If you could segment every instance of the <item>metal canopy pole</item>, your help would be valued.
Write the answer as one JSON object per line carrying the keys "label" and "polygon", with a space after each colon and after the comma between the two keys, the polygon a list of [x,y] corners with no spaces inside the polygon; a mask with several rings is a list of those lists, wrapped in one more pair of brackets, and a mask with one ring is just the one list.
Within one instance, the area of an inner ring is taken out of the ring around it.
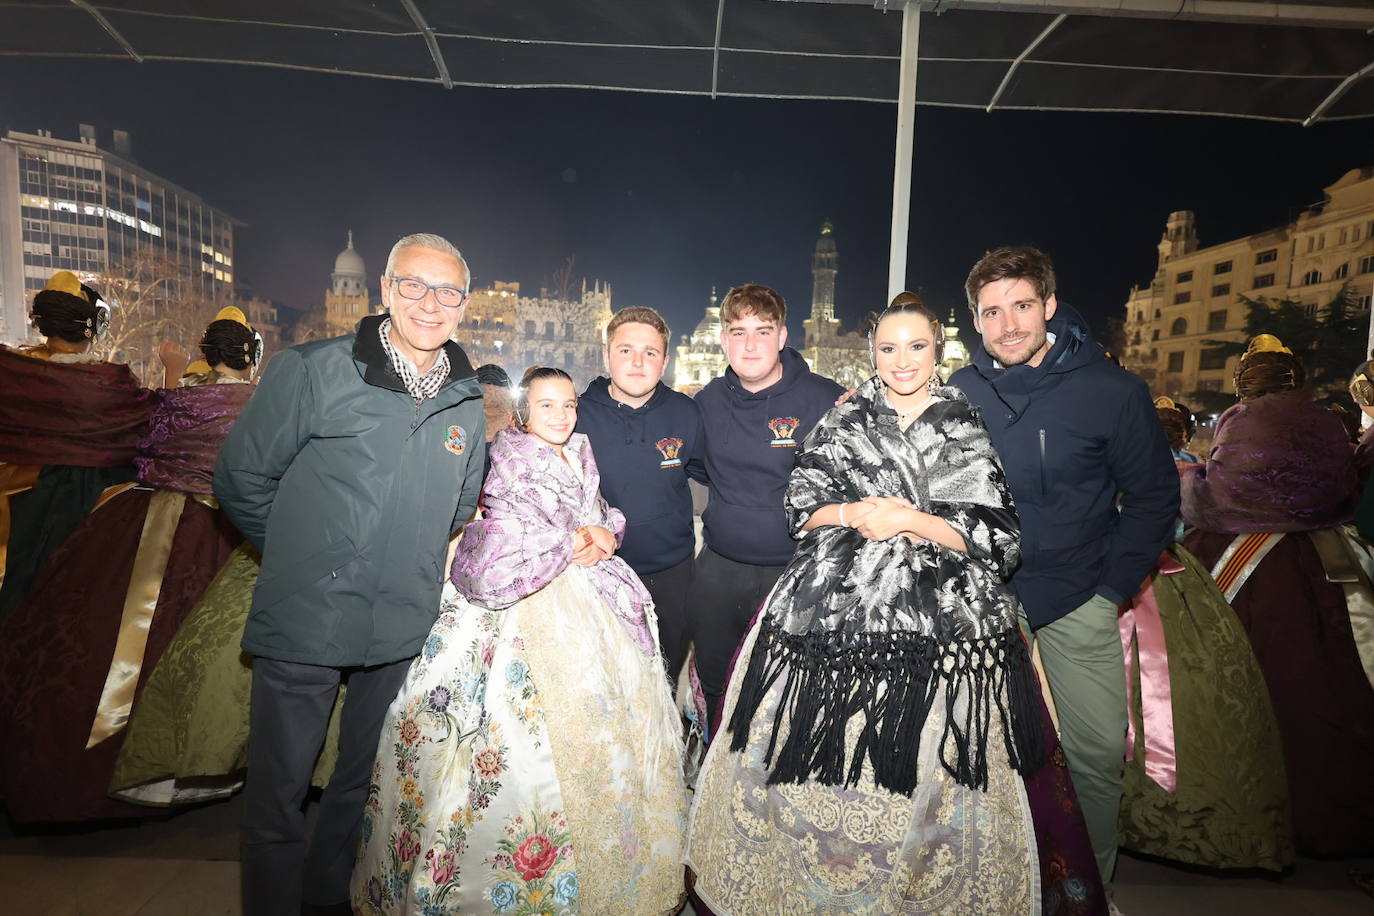
{"label": "metal canopy pole", "polygon": [[906,289],[906,268],[911,198],[911,175],[913,162],[918,52],[921,14],[917,2],[909,2],[903,5],[902,41],[897,114],[889,263],[888,300]]}

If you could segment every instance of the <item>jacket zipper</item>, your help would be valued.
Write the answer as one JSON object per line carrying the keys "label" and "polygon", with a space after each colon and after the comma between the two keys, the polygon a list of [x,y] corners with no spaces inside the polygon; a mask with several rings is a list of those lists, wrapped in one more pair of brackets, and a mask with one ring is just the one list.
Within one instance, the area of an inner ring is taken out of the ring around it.
{"label": "jacket zipper", "polygon": [[1046,441],[1047,437],[1046,430],[1042,428],[1039,432],[1040,479],[1042,496],[1046,496],[1048,491],[1046,468]]}

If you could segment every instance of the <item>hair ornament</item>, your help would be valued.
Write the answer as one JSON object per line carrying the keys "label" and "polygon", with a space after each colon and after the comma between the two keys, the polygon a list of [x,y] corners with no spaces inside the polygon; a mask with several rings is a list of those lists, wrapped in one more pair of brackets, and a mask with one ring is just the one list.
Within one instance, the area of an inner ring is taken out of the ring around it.
{"label": "hair ornament", "polygon": [[1246,350],[1245,355],[1262,352],[1279,352],[1292,355],[1292,350],[1284,345],[1277,336],[1265,333],[1258,335],[1251,340]]}

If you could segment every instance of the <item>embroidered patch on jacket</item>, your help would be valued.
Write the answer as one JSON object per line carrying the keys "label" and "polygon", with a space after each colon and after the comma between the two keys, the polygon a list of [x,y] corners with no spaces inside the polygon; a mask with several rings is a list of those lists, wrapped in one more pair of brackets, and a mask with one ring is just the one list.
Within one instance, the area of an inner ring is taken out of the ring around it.
{"label": "embroidered patch on jacket", "polygon": [[796,417],[781,417],[768,420],[768,426],[774,437],[770,443],[770,447],[798,447],[793,435],[800,422]]}
{"label": "embroidered patch on jacket", "polygon": [[664,458],[660,463],[660,468],[670,468],[682,466],[678,455],[683,444],[683,440],[673,437],[660,439],[654,445]]}
{"label": "embroidered patch on jacket", "polygon": [[452,425],[448,427],[447,438],[444,444],[445,448],[455,455],[462,455],[466,447],[466,431],[460,426]]}

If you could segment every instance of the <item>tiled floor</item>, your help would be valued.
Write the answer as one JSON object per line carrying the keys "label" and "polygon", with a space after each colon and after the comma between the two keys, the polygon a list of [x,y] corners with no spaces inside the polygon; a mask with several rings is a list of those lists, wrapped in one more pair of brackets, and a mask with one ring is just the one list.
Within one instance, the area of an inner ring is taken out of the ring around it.
{"label": "tiled floor", "polygon": [[[128,825],[14,831],[0,822],[0,915],[16,916],[237,916],[239,909],[237,846],[238,800],[231,800],[178,813],[167,820]],[[1374,899],[1360,891],[1348,876],[1353,869],[1374,873],[1374,859],[1329,861],[1304,860],[1280,879],[1254,875],[1222,876],[1123,855],[1118,873],[1116,902],[1126,916],[1374,916]]]}

